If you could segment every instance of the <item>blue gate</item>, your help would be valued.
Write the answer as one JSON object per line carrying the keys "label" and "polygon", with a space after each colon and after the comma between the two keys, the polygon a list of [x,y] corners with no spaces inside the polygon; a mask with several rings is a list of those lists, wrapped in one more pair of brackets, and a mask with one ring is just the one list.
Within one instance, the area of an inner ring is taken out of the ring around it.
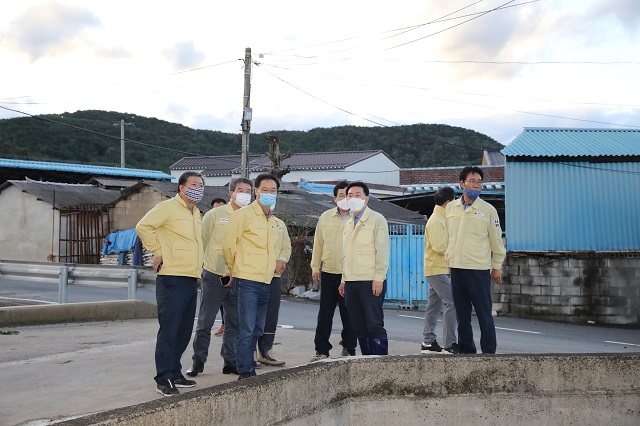
{"label": "blue gate", "polygon": [[428,292],[428,284],[424,275],[424,235],[425,225],[389,225],[390,247],[390,262],[387,274],[387,289],[384,304],[405,307],[422,307],[426,304]]}

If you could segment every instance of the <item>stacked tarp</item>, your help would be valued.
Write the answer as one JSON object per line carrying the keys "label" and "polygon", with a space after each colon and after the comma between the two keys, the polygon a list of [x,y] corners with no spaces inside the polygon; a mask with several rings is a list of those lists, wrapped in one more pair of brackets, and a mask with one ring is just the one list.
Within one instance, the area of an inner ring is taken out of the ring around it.
{"label": "stacked tarp", "polygon": [[103,243],[102,256],[100,262],[102,264],[133,265],[139,266],[143,264],[143,250],[141,242],[133,228],[126,230],[118,230],[111,233],[104,238]]}

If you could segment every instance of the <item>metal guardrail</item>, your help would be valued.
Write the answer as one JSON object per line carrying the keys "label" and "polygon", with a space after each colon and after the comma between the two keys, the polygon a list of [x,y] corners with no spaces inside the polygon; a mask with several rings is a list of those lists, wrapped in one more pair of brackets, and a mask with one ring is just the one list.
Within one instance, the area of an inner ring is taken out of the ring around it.
{"label": "metal guardrail", "polygon": [[72,264],[64,263],[37,262],[15,261],[0,260],[0,276],[18,280],[59,283],[59,303],[66,303],[66,289],[69,284],[77,284],[116,287],[128,287],[128,299],[136,300],[137,287],[144,285],[155,285],[156,274],[151,267],[131,266],[101,265]]}

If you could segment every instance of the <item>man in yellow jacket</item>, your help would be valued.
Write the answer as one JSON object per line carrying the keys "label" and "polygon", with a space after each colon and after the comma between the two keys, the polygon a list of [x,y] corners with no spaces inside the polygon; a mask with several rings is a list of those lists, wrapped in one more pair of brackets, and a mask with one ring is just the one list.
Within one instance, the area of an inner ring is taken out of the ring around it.
{"label": "man in yellow jacket", "polygon": [[233,278],[232,290],[236,296],[238,320],[238,335],[236,353],[237,369],[241,380],[255,375],[255,367],[253,355],[259,337],[263,334],[270,295],[270,285],[276,269],[277,251],[279,232],[276,219],[271,212],[271,206],[275,203],[280,182],[274,175],[266,173],[260,175],[255,179],[254,188],[256,199],[252,204],[233,213],[229,220],[228,229],[223,240],[223,253],[226,264]]}
{"label": "man in yellow jacket", "polygon": [[[427,306],[425,312],[425,320],[421,350],[422,354],[442,353],[458,354],[458,345],[456,341],[456,313],[454,305],[449,274],[449,268],[445,256],[448,240],[445,209],[449,202],[454,200],[454,190],[447,186],[437,190],[434,196],[435,206],[432,214],[429,218],[425,228],[424,241],[424,273],[429,285]],[[435,333],[437,322],[444,303],[443,324],[443,336],[444,349],[436,341],[437,334]]]}
{"label": "man in yellow jacket", "polygon": [[225,263],[222,250],[223,240],[227,230],[230,216],[237,210],[250,204],[251,198],[252,182],[245,178],[239,178],[229,183],[229,203],[210,210],[204,216],[202,222],[202,238],[204,249],[204,266],[202,271],[200,307],[193,346],[192,367],[185,373],[189,376],[194,377],[203,372],[205,363],[208,358],[208,352],[211,339],[211,331],[220,307],[223,306],[225,323],[220,354],[224,361],[222,372],[226,374],[237,374],[236,361],[237,320],[235,297],[231,291],[230,273]]}
{"label": "man in yellow jacket", "polygon": [[201,236],[201,219],[200,212],[196,205],[202,198],[204,191],[204,181],[200,173],[186,172],[179,177],[178,187],[179,193],[172,199],[159,203],[140,220],[136,227],[137,234],[146,248],[155,255],[153,267],[157,274],[156,285],[156,293],[159,327],[155,352],[156,374],[156,390],[164,396],[179,395],[178,387],[192,387],[197,383],[182,376],[180,359],[188,345],[192,332],[197,300],[197,280],[200,276],[203,262],[203,246]]}
{"label": "man in yellow jacket", "polygon": [[496,334],[492,313],[491,282],[501,284],[501,266],[506,256],[506,251],[503,243],[499,217],[495,208],[479,197],[482,189],[483,171],[479,167],[467,166],[460,172],[460,185],[463,190],[463,196],[447,205],[446,212],[447,229],[450,236],[446,254],[451,270],[452,291],[458,320],[458,341],[460,353],[476,353],[471,324],[472,305],[475,310],[481,333],[480,345],[483,353],[493,355],[496,351]]}
{"label": "man in yellow jacket", "polygon": [[318,220],[315,231],[311,265],[313,282],[321,287],[320,294],[320,301],[314,341],[315,347],[315,354],[309,362],[315,362],[329,357],[329,353],[332,348],[330,341],[333,319],[337,304],[342,324],[341,341],[343,356],[354,355],[357,339],[343,298],[339,292],[342,276],[342,262],[343,230],[345,222],[351,216],[346,195],[347,181],[342,181],[334,186],[333,193],[336,206],[322,213]]}
{"label": "man in yellow jacket", "polygon": [[342,283],[339,288],[340,294],[344,296],[347,309],[358,340],[362,355],[388,355],[387,333],[384,327],[383,303],[386,290],[386,276],[389,264],[390,248],[387,220],[380,214],[367,207],[369,199],[369,188],[362,182],[351,182],[346,189],[347,197],[352,216],[346,221],[343,231],[343,266]]}
{"label": "man in yellow jacket", "polygon": [[291,254],[291,243],[286,224],[280,219],[275,217],[278,230],[278,242],[276,245],[276,253],[278,253],[275,272],[270,284],[270,296],[268,304],[263,335],[258,338],[258,360],[262,365],[278,367],[284,366],[286,362],[278,360],[274,357],[272,349],[273,348],[281,301],[282,283],[281,277],[289,261]]}

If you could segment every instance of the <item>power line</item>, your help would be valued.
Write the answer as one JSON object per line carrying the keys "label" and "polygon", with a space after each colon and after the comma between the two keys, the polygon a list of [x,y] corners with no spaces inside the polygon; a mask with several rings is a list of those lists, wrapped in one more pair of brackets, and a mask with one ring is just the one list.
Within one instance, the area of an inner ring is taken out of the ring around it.
{"label": "power line", "polygon": [[434,92],[441,92],[447,94],[454,94],[483,97],[521,101],[530,101],[552,103],[558,103],[582,105],[597,106],[632,107],[639,107],[640,104],[626,104],[580,101],[561,100],[530,98],[526,98],[479,93],[434,89],[425,87],[402,85],[393,84],[385,86],[372,82],[365,82],[360,79],[358,80],[348,79],[338,76],[320,73],[311,73],[292,68],[275,65],[260,63],[260,65],[279,69],[292,72],[304,73],[307,75],[322,77],[345,83],[367,87],[383,87],[391,88],[395,87],[409,89],[413,89]]}
{"label": "power line", "polygon": [[436,35],[454,28],[479,18],[487,14],[504,8],[511,3],[512,3],[516,0],[511,0],[502,5],[497,7],[481,13],[478,15],[464,21],[451,26],[444,29],[413,40],[403,43],[397,45],[384,50],[389,50],[401,47],[424,39]]}
{"label": "power line", "polygon": [[[389,127],[389,126],[379,122],[370,119],[352,112],[348,110],[330,103],[304,90],[281,78],[266,70],[263,70],[268,74],[284,83],[305,94],[311,97],[332,107],[342,111],[348,114],[362,119],[382,127]],[[438,140],[431,141],[434,142],[455,147],[468,149],[469,147],[452,143],[446,141]],[[396,125],[401,126],[402,124],[394,122],[392,120],[382,119]],[[412,132],[404,132],[413,135],[416,135]]]}
{"label": "power line", "polygon": [[[594,120],[581,119],[563,116],[539,113],[506,108],[489,106],[480,104],[453,100],[436,97],[423,96],[430,99],[434,99],[442,101],[486,108],[502,110],[524,114],[556,118],[574,121],[623,127],[636,128],[640,128],[640,126],[629,125],[623,124],[606,122]],[[387,127],[387,126],[379,122],[367,118],[335,105],[310,93],[272,73],[262,69],[270,75],[288,85],[305,94],[330,106],[346,113],[380,126]],[[391,120],[385,119],[384,120],[394,124],[400,125]],[[461,147],[460,145],[447,143],[450,145]]]}
{"label": "power line", "polygon": [[[96,131],[76,126],[39,116],[34,115],[21,111],[5,107],[0,104],[0,108],[10,111],[22,114],[40,120],[71,128],[77,130],[94,134],[108,138],[120,141],[120,137],[111,135]],[[175,149],[160,146],[142,142],[129,139],[124,139],[124,141],[143,146],[157,149],[200,157],[204,157],[203,155]]]}
{"label": "power line", "polygon": [[[334,44],[365,38],[392,33],[394,33],[376,41],[377,42],[395,37],[420,28],[433,24],[450,20],[461,19],[465,17],[472,16],[476,18],[493,11],[519,6],[540,1],[541,0],[532,0],[507,6],[503,5],[497,7],[489,10],[466,15],[456,16],[451,16],[463,10],[473,6],[481,2],[480,0],[437,18],[427,22],[423,23],[375,33],[366,35],[357,36],[304,46],[303,47],[286,49],[267,52],[264,52],[260,55],[272,55],[277,54],[281,56],[291,56],[297,59],[314,59],[322,57],[326,57],[330,58],[329,55],[361,47],[362,45],[336,51],[323,55],[314,55],[310,56],[296,55],[286,55],[279,53],[299,49],[305,49]],[[333,60],[344,60],[353,58],[333,58]],[[461,24],[461,23],[438,32],[442,32]],[[511,3],[516,0],[512,0],[506,4]],[[464,22],[463,23],[470,21],[471,19]]]}
{"label": "power line", "polygon": [[[237,63],[237,59],[226,61],[210,65],[169,73],[132,80],[123,81],[95,86],[92,88],[97,89],[106,88],[152,80],[158,78],[168,77],[176,75],[198,71],[229,64]],[[26,95],[0,98],[3,104],[47,105],[63,103],[74,103],[72,102],[28,102],[22,101],[10,102],[12,101],[21,99],[38,97],[39,95],[36,94],[32,95]],[[121,99],[139,96],[144,96],[149,94],[158,93],[186,86],[212,78],[215,74],[194,81],[171,87],[153,91],[140,93],[133,95],[111,98],[112,99]],[[227,68],[221,72],[228,72]]]}

